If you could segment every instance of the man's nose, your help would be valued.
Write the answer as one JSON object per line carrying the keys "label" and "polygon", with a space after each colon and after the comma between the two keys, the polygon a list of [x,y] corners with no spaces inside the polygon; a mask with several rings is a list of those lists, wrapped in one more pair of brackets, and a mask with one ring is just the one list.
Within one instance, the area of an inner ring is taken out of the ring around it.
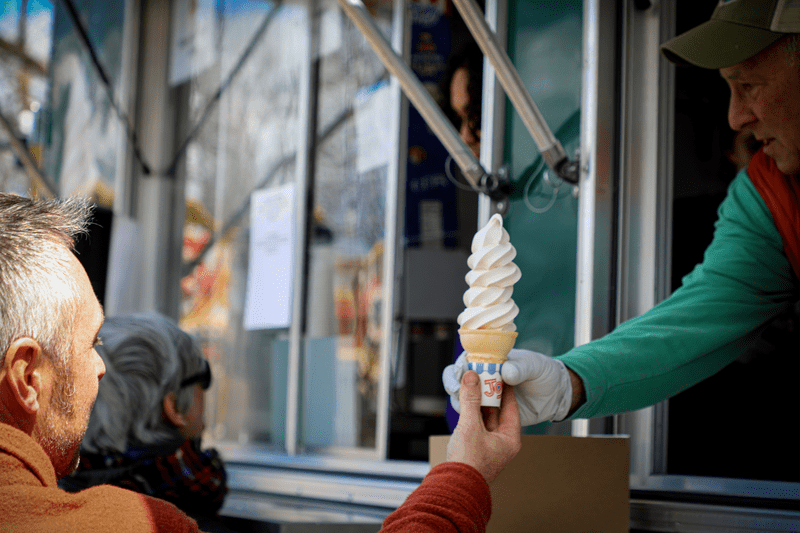
{"label": "man's nose", "polygon": [[739,131],[743,129],[749,124],[755,121],[755,116],[749,106],[744,100],[732,92],[729,103],[728,118],[729,124],[732,129],[736,131]]}

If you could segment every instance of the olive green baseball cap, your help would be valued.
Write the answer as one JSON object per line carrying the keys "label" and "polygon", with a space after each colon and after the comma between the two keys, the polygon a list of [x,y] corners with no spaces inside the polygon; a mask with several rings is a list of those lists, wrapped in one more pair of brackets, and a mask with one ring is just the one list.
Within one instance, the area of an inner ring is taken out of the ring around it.
{"label": "olive green baseball cap", "polygon": [[759,53],[788,33],[800,33],[800,0],[720,0],[710,20],[686,32],[679,35],[662,45],[661,51],[669,61],[681,65],[692,65],[709,69],[719,69],[737,64]]}

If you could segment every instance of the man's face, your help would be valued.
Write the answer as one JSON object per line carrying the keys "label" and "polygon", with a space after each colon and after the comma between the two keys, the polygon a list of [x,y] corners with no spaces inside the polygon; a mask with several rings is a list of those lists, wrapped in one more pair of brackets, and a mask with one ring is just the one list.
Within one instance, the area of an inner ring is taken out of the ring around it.
{"label": "man's face", "polygon": [[98,339],[97,335],[103,320],[103,312],[83,267],[70,252],[69,257],[69,273],[76,279],[78,287],[78,302],[72,339],[71,357],[65,369],[60,363],[51,364],[53,383],[44,399],[37,426],[40,443],[52,461],[58,478],[69,475],[78,465],[80,446],[98,390],[99,382],[105,372],[105,365],[95,349]]}
{"label": "man's face", "polygon": [[764,153],[772,158],[783,173],[791,175],[800,173],[800,57],[795,57],[793,62],[785,42],[780,41],[751,58],[734,66],[720,69],[720,73],[731,89],[731,95],[728,118],[730,126],[735,130],[751,130],[758,140],[764,142]]}

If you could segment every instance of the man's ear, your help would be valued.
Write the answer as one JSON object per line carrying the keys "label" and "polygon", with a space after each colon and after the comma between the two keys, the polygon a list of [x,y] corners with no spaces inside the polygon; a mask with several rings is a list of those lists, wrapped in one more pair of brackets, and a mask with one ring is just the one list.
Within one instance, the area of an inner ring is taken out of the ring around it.
{"label": "man's ear", "polygon": [[175,428],[181,428],[187,424],[186,416],[177,409],[177,397],[174,392],[170,392],[162,399],[162,414],[165,420],[172,424]]}
{"label": "man's ear", "polygon": [[38,342],[28,337],[23,337],[14,341],[7,350],[3,363],[2,375],[13,397],[21,408],[29,415],[34,415],[39,411],[42,398],[42,388],[45,381],[44,352]]}

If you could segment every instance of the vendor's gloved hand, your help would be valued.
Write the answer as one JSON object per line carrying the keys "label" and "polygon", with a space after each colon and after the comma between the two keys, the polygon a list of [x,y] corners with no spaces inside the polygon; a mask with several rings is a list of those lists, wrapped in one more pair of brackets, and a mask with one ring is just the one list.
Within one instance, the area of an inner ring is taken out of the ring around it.
{"label": "vendor's gloved hand", "polygon": [[[560,421],[567,417],[572,401],[572,386],[567,368],[558,360],[533,351],[512,348],[507,357],[507,361],[502,366],[501,375],[504,382],[514,387],[522,426],[532,425],[547,421]],[[466,353],[462,353],[455,363],[446,367],[442,377],[444,386],[456,411],[461,412],[458,398],[461,378],[467,369]]]}

